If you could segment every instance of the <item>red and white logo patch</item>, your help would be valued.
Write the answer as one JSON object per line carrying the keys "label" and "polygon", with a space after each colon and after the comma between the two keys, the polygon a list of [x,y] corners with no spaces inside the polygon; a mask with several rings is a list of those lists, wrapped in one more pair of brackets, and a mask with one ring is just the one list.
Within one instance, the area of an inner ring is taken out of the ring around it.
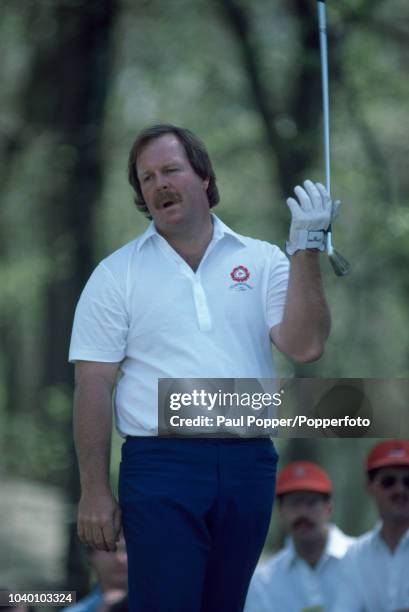
{"label": "red and white logo patch", "polygon": [[248,269],[244,266],[242,265],[238,265],[240,266],[235,267],[230,274],[232,280],[239,283],[244,282],[248,280],[250,276],[250,273]]}

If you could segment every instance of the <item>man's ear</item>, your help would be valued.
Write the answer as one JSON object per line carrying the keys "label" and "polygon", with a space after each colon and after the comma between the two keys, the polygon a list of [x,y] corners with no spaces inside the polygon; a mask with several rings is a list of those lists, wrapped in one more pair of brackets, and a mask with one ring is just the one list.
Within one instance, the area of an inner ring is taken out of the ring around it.
{"label": "man's ear", "polygon": [[208,176],[206,179],[203,179],[203,184],[206,191],[207,191],[208,187],[209,187],[210,179]]}

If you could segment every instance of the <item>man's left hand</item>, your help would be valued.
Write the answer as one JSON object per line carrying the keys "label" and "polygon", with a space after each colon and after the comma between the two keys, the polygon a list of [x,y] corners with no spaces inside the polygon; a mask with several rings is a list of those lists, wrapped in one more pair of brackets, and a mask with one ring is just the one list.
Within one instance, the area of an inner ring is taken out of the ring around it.
{"label": "man's left hand", "polygon": [[287,204],[291,212],[291,222],[289,240],[286,245],[286,249],[288,254],[292,255],[298,250],[312,249],[325,250],[326,235],[325,234],[329,226],[336,217],[341,203],[340,201],[332,201],[325,187],[320,183],[314,183],[307,179],[303,184],[304,188],[300,186],[295,187],[294,191],[298,199],[292,198],[287,198]]}

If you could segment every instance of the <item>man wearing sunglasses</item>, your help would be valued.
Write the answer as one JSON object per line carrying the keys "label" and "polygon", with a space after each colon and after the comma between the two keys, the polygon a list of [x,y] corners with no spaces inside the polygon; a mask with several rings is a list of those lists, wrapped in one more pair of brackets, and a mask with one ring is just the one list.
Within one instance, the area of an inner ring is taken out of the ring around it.
{"label": "man wearing sunglasses", "polygon": [[381,442],[370,451],[366,461],[367,483],[368,492],[375,502],[381,521],[373,530],[361,536],[350,549],[343,562],[343,583],[335,612],[409,612],[409,440],[395,439]]}

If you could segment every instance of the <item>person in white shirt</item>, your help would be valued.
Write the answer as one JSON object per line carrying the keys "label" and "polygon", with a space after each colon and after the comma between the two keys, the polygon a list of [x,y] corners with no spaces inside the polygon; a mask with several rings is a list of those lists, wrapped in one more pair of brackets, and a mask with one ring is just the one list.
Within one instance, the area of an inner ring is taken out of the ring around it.
{"label": "person in white shirt", "polygon": [[251,582],[246,602],[245,612],[317,612],[330,610],[339,586],[341,560],[354,539],[344,534],[336,525],[329,523],[332,509],[332,484],[326,472],[316,464],[306,461],[298,461],[288,464],[278,475],[276,491],[280,521],[284,529],[289,535],[283,549],[257,568]]}
{"label": "person in white shirt", "polygon": [[[70,348],[70,360],[76,364],[76,386],[74,406],[74,431],[82,488],[78,514],[78,535],[86,545],[103,550],[114,550],[122,522],[128,551],[129,597],[130,610],[148,612],[233,612],[242,609],[250,579],[265,540],[273,504],[277,454],[269,437],[246,439],[177,439],[158,436],[158,378],[178,379],[275,378],[270,342],[292,359],[303,362],[317,360],[322,353],[331,325],[320,272],[319,255],[325,249],[326,231],[338,208],[321,184],[308,181],[294,189],[297,198],[287,199],[292,218],[287,248],[291,263],[278,247],[234,233],[209,210],[220,201],[214,172],[204,144],[190,131],[170,125],[157,125],[140,132],[129,154],[128,178],[136,194],[136,206],[152,220],[146,232],[99,263],[88,282],[77,305]],[[118,504],[108,481],[114,386],[116,426],[126,440],[122,448]],[[251,192],[243,194],[242,206],[251,206]]]}
{"label": "person in white shirt", "polygon": [[377,443],[369,453],[366,461],[367,483],[367,491],[376,504],[381,521],[374,529],[361,536],[349,550],[343,561],[343,579],[337,601],[336,612],[409,612],[409,441],[402,439],[392,439]]}

